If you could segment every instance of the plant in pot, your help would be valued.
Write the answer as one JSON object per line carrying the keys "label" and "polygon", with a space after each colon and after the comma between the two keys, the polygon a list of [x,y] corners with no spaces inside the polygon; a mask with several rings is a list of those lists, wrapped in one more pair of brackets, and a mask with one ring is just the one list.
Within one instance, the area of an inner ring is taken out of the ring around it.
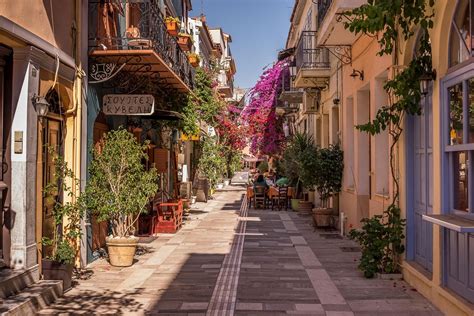
{"label": "plant in pot", "polygon": [[186,52],[191,50],[192,44],[192,42],[191,35],[184,33],[178,33],[178,41],[177,39],[178,44],[182,50]]}
{"label": "plant in pot", "polygon": [[331,216],[335,215],[330,207],[330,199],[341,191],[344,164],[343,163],[343,153],[339,146],[340,145],[331,145],[327,148],[323,148],[319,149],[317,163],[314,172],[316,182],[316,186],[320,199],[321,203],[320,207],[314,209],[313,213],[313,217],[317,226],[329,226],[331,222]]}
{"label": "plant in pot", "polygon": [[158,176],[155,169],[146,170],[142,162],[147,159],[146,151],[148,143],[142,145],[138,143],[134,135],[121,128],[120,129],[106,133],[97,147],[92,150],[93,158],[89,168],[89,179],[84,194],[84,198],[88,209],[95,213],[99,221],[108,221],[112,232],[106,239],[110,263],[114,266],[126,267],[132,265],[138,239],[134,234],[137,221],[141,213],[146,212],[150,200],[156,193],[158,189]]}
{"label": "plant in pot", "polygon": [[[76,178],[72,170],[68,168],[67,164],[62,157],[58,156],[53,148],[49,148],[48,150],[52,158],[52,162],[54,167],[53,176],[50,182],[44,187],[45,202],[52,211],[53,224],[52,235],[47,237],[42,237],[43,253],[46,257],[42,259],[42,271],[44,279],[49,280],[63,280],[63,290],[67,290],[71,287],[74,262],[78,248],[77,243],[82,234],[81,226],[81,222],[84,212],[81,206],[81,197],[79,196],[80,180]],[[67,197],[68,201],[64,202],[62,197]]]}
{"label": "plant in pot", "polygon": [[178,32],[180,27],[181,22],[179,18],[171,16],[169,16],[165,18],[165,23],[167,28],[167,32],[171,35],[174,36],[178,36]]}
{"label": "plant in pot", "polygon": [[282,165],[282,169],[286,177],[289,181],[290,185],[294,187],[295,196],[291,199],[291,205],[293,210],[299,210],[301,206],[305,210],[312,206],[312,201],[305,201],[302,199],[303,193],[303,189],[311,190],[314,186],[314,169],[316,165],[317,147],[314,145],[313,138],[309,135],[301,133],[297,133],[289,142],[283,153]]}
{"label": "plant in pot", "polygon": [[188,53],[188,59],[190,64],[194,67],[198,67],[200,62],[200,58],[198,54],[194,53],[190,53],[189,55]]}

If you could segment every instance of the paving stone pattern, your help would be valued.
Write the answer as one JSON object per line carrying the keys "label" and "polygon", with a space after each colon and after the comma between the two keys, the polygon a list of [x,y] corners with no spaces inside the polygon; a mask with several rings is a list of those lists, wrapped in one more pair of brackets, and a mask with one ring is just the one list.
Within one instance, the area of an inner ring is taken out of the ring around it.
{"label": "paving stone pattern", "polygon": [[151,243],[141,245],[142,253],[132,267],[122,268],[110,267],[106,261],[100,260],[90,265],[90,276],[78,281],[75,287],[49,308],[40,313],[46,315],[98,314],[125,315],[325,315],[332,316],[367,315],[442,315],[422,296],[403,281],[393,280],[365,279],[357,268],[357,261],[360,255],[354,242],[338,237],[336,232],[314,230],[310,216],[289,211],[256,210],[247,208],[243,190],[237,187],[216,193],[214,200],[194,205],[181,231],[174,235],[161,235]]}

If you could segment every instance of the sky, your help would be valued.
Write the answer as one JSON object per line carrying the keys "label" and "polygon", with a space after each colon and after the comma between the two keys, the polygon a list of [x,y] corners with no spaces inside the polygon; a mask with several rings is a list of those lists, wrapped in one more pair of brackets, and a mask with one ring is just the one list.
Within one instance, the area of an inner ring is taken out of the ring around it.
{"label": "sky", "polygon": [[220,27],[232,36],[231,50],[235,60],[237,69],[234,85],[244,88],[252,88],[261,74],[264,67],[276,60],[278,51],[284,49],[290,23],[290,18],[294,0],[192,0],[193,10],[190,15],[192,17],[200,15],[203,9],[209,27]]}

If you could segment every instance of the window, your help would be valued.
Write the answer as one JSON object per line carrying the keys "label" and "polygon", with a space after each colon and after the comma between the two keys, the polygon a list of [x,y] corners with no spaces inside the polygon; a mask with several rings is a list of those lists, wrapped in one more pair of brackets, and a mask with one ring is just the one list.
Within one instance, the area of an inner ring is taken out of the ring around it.
{"label": "window", "polygon": [[454,66],[467,60],[472,56],[474,51],[473,38],[473,32],[474,26],[471,22],[474,11],[474,0],[460,0],[458,3],[455,15],[452,22],[450,40],[450,66]]}
{"label": "window", "polygon": [[474,213],[474,205],[469,197],[474,195],[474,184],[471,178],[474,159],[474,72],[472,72],[465,74],[457,80],[453,78],[446,86],[446,120],[447,127],[445,131],[447,142],[446,151],[448,155],[448,164],[447,173],[449,181],[449,208],[455,212]]}
{"label": "window", "polygon": [[303,31],[311,31],[312,29],[312,9],[310,9],[307,14]]}

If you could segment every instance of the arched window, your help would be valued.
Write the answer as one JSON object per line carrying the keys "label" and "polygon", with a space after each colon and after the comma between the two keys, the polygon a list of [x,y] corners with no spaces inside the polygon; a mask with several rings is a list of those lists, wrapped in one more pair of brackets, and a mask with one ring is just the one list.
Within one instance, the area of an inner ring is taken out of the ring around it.
{"label": "arched window", "polygon": [[49,102],[49,111],[50,113],[59,114],[59,116],[62,112],[62,103],[58,93],[56,89],[52,88],[47,92],[47,93],[45,97],[48,102]]}
{"label": "arched window", "polygon": [[474,26],[472,22],[472,18],[474,14],[474,0],[459,0],[457,6],[456,11],[451,24],[450,45],[450,67],[454,66],[467,60],[473,55],[474,49],[473,40]]}

